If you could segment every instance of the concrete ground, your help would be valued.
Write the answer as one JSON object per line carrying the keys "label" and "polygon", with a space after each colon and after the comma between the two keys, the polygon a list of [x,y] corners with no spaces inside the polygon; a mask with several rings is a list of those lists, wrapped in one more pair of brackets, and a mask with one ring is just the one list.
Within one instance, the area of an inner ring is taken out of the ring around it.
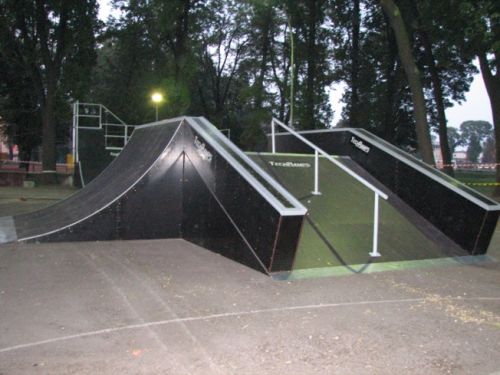
{"label": "concrete ground", "polygon": [[[500,263],[493,259],[475,264],[456,264],[385,272],[289,281],[278,281],[183,240],[157,240],[48,244],[13,244],[0,247],[0,374],[345,374],[500,374]],[[500,246],[492,248],[490,256],[500,259]],[[495,243],[499,243],[500,233],[497,229]]]}

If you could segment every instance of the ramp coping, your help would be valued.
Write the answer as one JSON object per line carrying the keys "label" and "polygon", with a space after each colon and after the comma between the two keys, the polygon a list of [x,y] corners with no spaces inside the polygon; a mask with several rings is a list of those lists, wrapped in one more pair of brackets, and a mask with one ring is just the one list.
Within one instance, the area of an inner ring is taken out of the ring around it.
{"label": "ramp coping", "polygon": [[[415,157],[409,154],[401,155],[402,150],[394,151],[395,146],[380,138],[374,135],[370,134],[370,136],[366,135],[361,129],[353,128],[342,128],[340,129],[324,129],[300,131],[299,134],[308,134],[330,132],[342,132],[349,131],[366,141],[373,142],[382,150],[404,163],[412,167],[437,182],[445,186],[451,190],[479,206],[488,211],[500,211],[500,204],[480,193],[474,190],[469,193],[470,188],[458,181],[456,182],[460,185],[460,189],[455,186],[445,178],[449,177],[439,170],[428,171],[431,167]],[[276,136],[286,135],[289,133],[283,132],[275,133]],[[477,195],[487,201],[492,203],[488,204],[473,195]]]}
{"label": "ramp coping", "polygon": [[[185,117],[185,120],[197,131],[206,138],[207,142],[231,164],[247,181],[255,189],[283,216],[292,216],[305,215],[307,210],[302,204],[281,185],[222,134],[216,127],[203,117]],[[245,168],[227,151],[219,144],[213,140],[216,138],[233,152],[285,199],[290,203],[291,207],[287,207]],[[213,134],[208,134],[202,126],[214,131]],[[203,126],[196,121],[197,120],[201,122]]]}
{"label": "ramp coping", "polygon": [[161,125],[173,122],[179,122],[179,123],[187,119],[189,117],[185,116],[178,116],[178,117],[160,120],[158,121],[147,123],[140,125],[134,125],[134,128],[137,129],[145,128],[154,126]]}

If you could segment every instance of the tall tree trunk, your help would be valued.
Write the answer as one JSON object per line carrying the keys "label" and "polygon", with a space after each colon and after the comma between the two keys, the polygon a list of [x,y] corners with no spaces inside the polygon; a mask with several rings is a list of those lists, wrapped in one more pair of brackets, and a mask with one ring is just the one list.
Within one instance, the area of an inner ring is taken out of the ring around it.
{"label": "tall tree trunk", "polygon": [[418,32],[421,38],[424,49],[424,55],[428,65],[431,78],[433,95],[436,106],[438,125],[438,133],[440,145],[440,149],[444,166],[443,171],[452,177],[454,174],[452,165],[452,154],[448,139],[447,124],[442,87],[442,81],[436,66],[436,61],[433,50],[432,42],[421,22],[421,17],[417,1],[412,1],[411,4],[417,20]]}
{"label": "tall tree trunk", "polygon": [[400,58],[407,77],[412,94],[412,98],[416,125],[416,134],[420,153],[424,162],[434,165],[434,160],[433,151],[426,114],[426,109],[422,83],[421,84],[420,73],[415,63],[411,49],[410,42],[400,10],[396,5],[393,0],[378,0],[388,18],[394,31]]}
{"label": "tall tree trunk", "polygon": [[42,182],[48,184],[56,183],[56,136],[55,127],[54,104],[54,95],[52,92],[48,92],[46,97],[42,106],[42,169],[43,171]]}
{"label": "tall tree trunk", "polygon": [[358,88],[359,62],[359,46],[360,24],[360,0],[354,0],[353,9],[352,37],[351,56],[351,93],[350,114],[349,119],[350,127],[358,127],[359,125],[357,119],[358,105],[359,101]]}
{"label": "tall tree trunk", "polygon": [[263,100],[264,84],[264,80],[268,65],[267,66],[270,44],[270,36],[269,36],[272,19],[272,8],[268,7],[264,16],[262,33],[261,54],[261,62],[259,71],[259,75],[256,82],[256,87],[255,108],[259,110],[262,106]]}
{"label": "tall tree trunk", "polygon": [[175,44],[173,49],[174,59],[174,64],[175,70],[174,75],[176,83],[179,79],[186,52],[186,39],[188,38],[189,22],[189,18],[191,6],[191,0],[183,0],[181,3],[181,11],[177,20],[177,24],[175,32]]}
{"label": "tall tree trunk", "polygon": [[386,32],[388,47],[385,74],[386,81],[385,104],[383,130],[384,138],[389,142],[394,143],[396,138],[393,115],[394,111],[394,104],[396,81],[397,59],[397,46],[392,29],[386,16],[384,14],[386,22]]}
{"label": "tall tree trunk", "polygon": [[29,163],[31,160],[32,149],[27,147],[26,145],[19,144],[18,147],[18,159],[21,161],[26,161],[26,163],[22,163],[20,164],[20,168],[25,169],[26,173],[27,171],[28,173],[30,164]]}
{"label": "tall tree trunk", "polygon": [[419,30],[419,34],[421,35],[426,57],[429,67],[433,89],[433,94],[436,105],[437,116],[438,120],[438,132],[440,144],[440,148],[443,160],[444,170],[448,175],[453,176],[454,174],[452,165],[452,155],[450,149],[448,138],[447,125],[442,88],[442,83],[436,66],[435,59],[430,40],[427,34],[424,30]]}
{"label": "tall tree trunk", "polygon": [[307,5],[308,3],[307,39],[307,71],[305,97],[305,115],[304,117],[305,123],[300,127],[306,129],[313,129],[315,126],[315,120],[314,111],[315,97],[314,93],[316,77],[316,31],[317,23],[317,0],[308,0]]}
{"label": "tall tree trunk", "polygon": [[[496,158],[496,180],[497,184],[500,184],[500,112],[500,74],[498,66],[494,75],[490,68],[485,52],[478,54],[482,76],[488,93],[492,111],[494,127],[496,148],[495,152]],[[497,185],[494,192],[494,196],[500,196],[500,186]]]}

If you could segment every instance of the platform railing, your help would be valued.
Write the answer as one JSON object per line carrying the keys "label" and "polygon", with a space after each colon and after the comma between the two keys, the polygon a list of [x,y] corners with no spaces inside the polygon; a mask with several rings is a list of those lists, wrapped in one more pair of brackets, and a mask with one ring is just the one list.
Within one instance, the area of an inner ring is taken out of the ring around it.
{"label": "platform railing", "polygon": [[368,254],[372,257],[380,257],[381,255],[378,249],[379,219],[379,199],[381,198],[387,200],[389,196],[383,192],[354,171],[344,165],[322,149],[304,137],[293,129],[277,119],[273,118],[271,124],[271,139],[272,153],[276,154],[276,126],[282,128],[314,150],[314,181],[312,194],[316,195],[320,195],[321,193],[319,189],[319,155],[323,156],[324,158],[338,167],[369,189],[374,193],[374,209],[372,251]]}
{"label": "platform railing", "polygon": [[[75,162],[79,162],[78,151],[78,133],[77,129],[95,130],[99,129],[104,131],[105,145],[106,149],[112,151],[121,151],[127,143],[131,135],[128,133],[133,126],[127,124],[111,111],[102,104],[92,103],[85,103],[76,101],[73,105],[73,154]],[[86,118],[95,119],[95,126],[86,126],[79,123],[81,118]]]}

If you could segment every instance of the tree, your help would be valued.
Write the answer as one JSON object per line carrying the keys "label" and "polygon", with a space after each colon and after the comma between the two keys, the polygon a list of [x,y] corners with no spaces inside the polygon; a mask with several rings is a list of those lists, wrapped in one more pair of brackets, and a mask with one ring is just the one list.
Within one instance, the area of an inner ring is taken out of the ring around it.
{"label": "tree", "polygon": [[412,54],[411,47],[405,24],[401,13],[398,7],[393,0],[380,0],[380,4],[388,18],[394,31],[400,58],[403,66],[411,89],[416,125],[416,131],[419,149],[423,160],[427,163],[433,165],[434,163],[433,149],[431,144],[427,119],[424,95],[419,70],[416,65]]}
{"label": "tree", "polygon": [[453,155],[456,149],[456,147],[463,145],[464,143],[463,139],[460,133],[457,128],[451,127],[449,127],[447,132],[448,142],[450,148],[450,152],[453,157]]}
{"label": "tree", "polygon": [[59,96],[66,94],[71,95],[71,90],[61,92],[71,86],[70,81],[82,82],[84,76],[88,74],[94,60],[95,36],[98,27],[97,18],[97,5],[95,0],[45,0],[30,0],[12,1],[0,2],[0,55],[11,68],[23,71],[29,78],[29,83],[36,96],[37,105],[42,121],[42,164],[46,182],[55,182],[56,158],[56,122],[55,107]]}
{"label": "tree", "polygon": [[256,64],[251,64],[254,72],[254,82],[252,92],[254,99],[253,103],[256,110],[262,109],[266,98],[268,78],[271,57],[272,39],[274,31],[274,25],[276,17],[274,6],[277,5],[270,2],[255,1],[251,3],[251,13],[249,47],[253,52],[254,57],[259,60]]}
{"label": "tree", "polygon": [[287,6],[295,36],[296,52],[296,65],[295,74],[297,91],[296,100],[297,115],[294,117],[298,120],[296,126],[302,129],[324,128],[329,124],[332,113],[325,88],[331,84],[332,80],[328,41],[330,32],[324,27],[326,19],[326,0],[303,0],[301,1],[287,1]]}
{"label": "tree", "polygon": [[411,2],[416,19],[415,25],[423,47],[426,65],[431,79],[432,87],[432,92],[435,105],[440,149],[443,160],[444,170],[448,175],[453,175],[453,169],[451,165],[452,154],[448,143],[447,128],[447,122],[445,112],[445,104],[443,92],[443,87],[440,74],[438,70],[437,63],[434,51],[433,41],[431,39],[431,28],[432,22],[427,22],[431,17],[426,17],[425,10],[423,18],[421,8],[427,4],[425,1],[421,0],[417,2]]}
{"label": "tree", "polygon": [[494,164],[496,162],[495,157],[495,148],[496,150],[495,140],[493,136],[489,136],[484,143],[483,148],[482,164],[483,163],[492,163]]}
{"label": "tree", "polygon": [[[468,25],[463,30],[463,34],[458,36],[462,41],[462,49],[464,54],[471,54],[477,56],[479,63],[482,75],[488,94],[492,111],[496,145],[496,182],[500,184],[500,16],[500,3],[495,0],[455,0],[453,6],[459,10],[458,16],[462,18],[454,21]],[[500,197],[500,185],[498,185],[495,190],[494,194]]]}
{"label": "tree", "polygon": [[[29,76],[22,70],[11,68],[4,60],[0,60],[0,112],[2,115],[2,131],[9,144],[17,144],[19,149],[19,158],[23,161],[31,161],[32,152],[41,144],[41,120],[39,112],[37,110],[37,99],[32,89]],[[26,168],[30,165],[26,164]]]}
{"label": "tree", "polygon": [[[398,56],[398,51],[393,29],[381,8],[370,6],[370,2],[364,1],[360,2],[360,7],[364,9],[361,13],[359,40],[359,54],[357,62],[353,60],[352,22],[353,6],[351,1],[337,0],[330,13],[331,24],[335,25],[332,38],[335,61],[335,68],[334,74],[335,80],[345,82],[346,89],[342,100],[345,104],[342,114],[345,121],[352,124],[352,117],[357,126],[367,129],[390,142],[406,149],[414,150],[417,146],[415,134],[415,122],[412,112],[412,102],[411,95],[403,69]],[[357,65],[356,73],[353,75],[353,67]],[[357,99],[353,99],[357,94]]]}
{"label": "tree", "polygon": [[478,158],[482,151],[483,151],[482,142],[485,141],[492,136],[492,126],[489,122],[485,121],[464,121],[460,126],[461,137],[463,142],[463,144],[467,145],[467,154],[469,161],[474,163],[478,162]]}
{"label": "tree", "polygon": [[469,162],[473,163],[477,163],[478,161],[479,156],[482,152],[482,148],[480,140],[477,134],[473,133],[470,137],[468,141],[467,154],[467,158]]}
{"label": "tree", "polygon": [[477,138],[481,142],[482,142],[492,135],[493,127],[489,122],[480,120],[478,121],[467,121],[463,122],[460,126],[460,130],[461,136],[465,143],[468,143],[473,136]]}
{"label": "tree", "polygon": [[232,95],[232,90],[237,84],[240,68],[245,59],[248,45],[248,36],[245,32],[248,28],[248,21],[246,4],[242,4],[232,1],[221,1],[211,0],[209,9],[210,16],[203,20],[202,31],[199,36],[200,54],[198,55],[199,67],[197,78],[197,84],[198,94],[204,110],[205,115],[209,116],[218,126],[227,127],[228,113],[227,105]]}
{"label": "tree", "polygon": [[283,8],[278,8],[275,13],[275,17],[273,30],[271,38],[270,55],[271,72],[269,80],[271,85],[275,85],[274,103],[270,103],[273,111],[273,115],[277,117],[280,121],[287,123],[290,117],[290,111],[291,107],[289,101],[290,87],[291,65],[290,26],[289,17]]}
{"label": "tree", "polygon": [[358,86],[359,70],[360,66],[359,62],[360,48],[360,26],[361,21],[360,0],[353,0],[352,21],[352,33],[351,40],[352,38],[351,49],[351,88],[350,119],[349,119],[351,127],[358,127],[357,117],[359,110],[358,106],[359,100]]}

